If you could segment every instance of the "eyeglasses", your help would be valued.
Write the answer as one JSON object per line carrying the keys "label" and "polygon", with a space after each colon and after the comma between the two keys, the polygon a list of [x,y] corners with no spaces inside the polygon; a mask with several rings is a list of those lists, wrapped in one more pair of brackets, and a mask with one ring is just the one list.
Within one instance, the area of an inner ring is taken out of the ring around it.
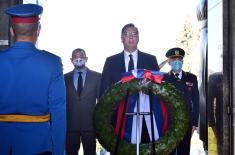
{"label": "eyeglasses", "polygon": [[138,33],[136,32],[125,32],[123,35],[126,37],[137,37],[138,35]]}

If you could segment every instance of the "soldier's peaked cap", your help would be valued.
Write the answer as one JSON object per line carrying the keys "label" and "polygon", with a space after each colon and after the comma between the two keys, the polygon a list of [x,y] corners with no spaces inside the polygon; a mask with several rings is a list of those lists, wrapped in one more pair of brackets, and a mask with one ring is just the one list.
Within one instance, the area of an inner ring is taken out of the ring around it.
{"label": "soldier's peaked cap", "polygon": [[179,57],[183,58],[185,54],[185,51],[183,49],[176,47],[177,48],[172,48],[167,51],[165,55],[167,58]]}
{"label": "soldier's peaked cap", "polygon": [[39,18],[39,16],[42,12],[43,10],[42,6],[35,4],[21,4],[9,8],[5,10],[5,13],[11,16],[12,20],[10,20],[14,23],[31,23],[38,22]]}

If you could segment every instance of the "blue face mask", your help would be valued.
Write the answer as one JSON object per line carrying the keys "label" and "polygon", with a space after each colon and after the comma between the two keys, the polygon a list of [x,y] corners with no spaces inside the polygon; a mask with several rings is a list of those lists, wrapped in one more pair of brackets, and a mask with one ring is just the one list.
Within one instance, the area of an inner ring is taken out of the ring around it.
{"label": "blue face mask", "polygon": [[175,60],[171,62],[172,69],[174,72],[178,72],[181,71],[183,64],[184,63],[180,60]]}

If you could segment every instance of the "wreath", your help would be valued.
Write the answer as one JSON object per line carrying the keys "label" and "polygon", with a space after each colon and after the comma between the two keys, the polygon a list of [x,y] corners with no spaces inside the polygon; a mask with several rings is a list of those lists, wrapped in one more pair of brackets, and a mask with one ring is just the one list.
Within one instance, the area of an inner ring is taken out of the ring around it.
{"label": "wreath", "polygon": [[[172,121],[168,126],[166,133],[158,139],[155,143],[155,153],[158,155],[164,155],[170,153],[182,139],[187,129],[188,125],[188,114],[186,104],[180,92],[172,85],[163,81],[160,84],[148,79],[142,80],[135,78],[127,82],[123,83],[119,82],[114,85],[108,89],[100,99],[95,108],[94,115],[94,126],[96,133],[97,138],[100,144],[107,150],[111,152],[114,152],[117,139],[114,128],[111,124],[112,119],[114,111],[118,105],[121,100],[125,97],[128,91],[130,95],[142,91],[148,94],[149,90],[155,95],[165,102],[168,110],[168,114]],[[119,148],[117,154],[122,155],[136,155],[136,144],[131,144],[124,140],[120,140],[119,144]],[[139,153],[142,155],[148,155],[152,154],[152,147],[151,142],[146,144],[140,144],[139,149]]]}

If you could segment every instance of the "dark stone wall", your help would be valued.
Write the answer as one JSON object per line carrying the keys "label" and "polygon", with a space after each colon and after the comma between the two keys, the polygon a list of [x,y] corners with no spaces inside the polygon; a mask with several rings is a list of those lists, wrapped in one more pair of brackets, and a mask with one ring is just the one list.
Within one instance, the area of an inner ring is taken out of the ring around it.
{"label": "dark stone wall", "polygon": [[9,19],[8,14],[7,16],[4,12],[4,10],[7,8],[14,5],[18,4],[22,4],[23,2],[23,0],[0,0],[0,50],[4,49],[8,47],[9,47],[12,42],[12,38],[10,36],[9,29],[10,25],[9,23]]}
{"label": "dark stone wall", "polygon": [[223,0],[223,59],[224,81],[224,89],[223,87],[224,95],[224,99],[223,97],[224,104],[224,108],[223,115],[224,113],[223,121],[226,122],[223,126],[224,133],[223,136],[224,145],[223,150],[223,154],[226,155],[228,154],[233,155],[235,154],[234,147],[235,149],[235,133],[234,118],[235,98],[234,100],[235,94],[235,85],[234,81],[235,73],[235,23],[235,1],[231,0]]}

